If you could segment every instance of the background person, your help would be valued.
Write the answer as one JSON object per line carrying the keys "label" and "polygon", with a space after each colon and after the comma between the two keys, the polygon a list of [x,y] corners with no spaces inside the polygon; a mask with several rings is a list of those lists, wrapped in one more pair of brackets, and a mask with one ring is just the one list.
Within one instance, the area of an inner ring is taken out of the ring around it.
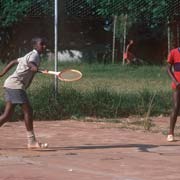
{"label": "background person", "polygon": [[174,141],[174,131],[177,119],[178,114],[180,109],[180,48],[176,48],[171,50],[168,56],[167,63],[168,61],[167,69],[168,73],[172,80],[173,98],[173,107],[172,112],[170,118],[170,124],[169,133],[167,137],[167,141],[172,142],[170,141]]}
{"label": "background person", "polygon": [[135,60],[136,62],[136,57],[135,56],[132,52],[132,47],[134,43],[134,41],[132,40],[130,40],[126,47],[126,49],[124,55],[124,59],[127,65],[128,64],[132,64]]}

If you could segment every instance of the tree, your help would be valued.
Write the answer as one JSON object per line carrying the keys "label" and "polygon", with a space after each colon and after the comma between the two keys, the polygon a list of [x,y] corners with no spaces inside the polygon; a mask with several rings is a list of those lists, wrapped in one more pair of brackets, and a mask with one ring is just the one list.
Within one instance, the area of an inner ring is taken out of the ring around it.
{"label": "tree", "polygon": [[9,52],[7,55],[7,52],[11,39],[13,27],[16,23],[18,23],[26,17],[30,17],[34,14],[30,11],[35,10],[39,12],[38,16],[43,16],[48,14],[52,15],[53,11],[52,4],[53,4],[52,0],[5,0],[0,0],[0,53],[1,57],[0,58],[3,59],[7,58],[8,55],[9,57]]}
{"label": "tree", "polygon": [[[151,39],[152,38],[158,41],[166,36],[166,29],[167,17],[169,16],[170,17],[179,12],[177,9],[179,1],[177,0],[172,3],[170,0],[160,0],[156,1],[152,0],[86,0],[87,2],[92,8],[96,13],[98,15],[106,17],[110,17],[117,16],[117,22],[116,37],[120,39],[121,45],[122,46],[124,46],[125,42],[123,40],[124,34],[123,36],[125,25],[127,31],[133,33],[132,37],[138,38],[144,41],[145,41],[149,40],[147,38]],[[136,30],[138,31],[139,35],[139,37],[137,34],[133,34]]]}
{"label": "tree", "polygon": [[9,27],[16,23],[20,21],[25,17],[27,16],[31,16],[31,9],[37,9],[42,13],[38,15],[40,16],[50,14],[52,15],[53,11],[52,10],[52,4],[53,4],[52,0],[31,0],[33,1],[25,0],[1,0],[0,3],[0,27]]}
{"label": "tree", "polygon": [[152,20],[156,20],[160,18],[162,19],[167,16],[167,8],[172,5],[170,5],[169,0],[160,0],[156,1],[152,0],[86,0],[86,1],[93,9],[98,15],[105,16],[112,16],[116,15],[119,16],[123,14],[128,14],[129,17],[133,18],[134,21],[137,21],[140,17],[145,19]]}
{"label": "tree", "polygon": [[30,5],[30,1],[26,0],[17,1],[11,0],[2,0],[0,6],[0,27],[6,28],[7,27],[11,26],[16,22],[17,22],[23,18],[27,13],[26,12]]}

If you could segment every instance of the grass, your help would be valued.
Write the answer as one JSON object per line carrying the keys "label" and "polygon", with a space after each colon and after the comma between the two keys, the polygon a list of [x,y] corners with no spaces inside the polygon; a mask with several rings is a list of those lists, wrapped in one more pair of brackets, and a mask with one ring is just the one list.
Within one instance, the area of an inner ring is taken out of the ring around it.
{"label": "grass", "polygon": [[129,92],[127,93],[135,92],[144,91],[142,90],[147,89],[151,91],[155,91],[160,90],[165,91],[169,89],[168,84],[169,86],[169,80],[165,72],[165,68],[163,67],[151,66],[152,67],[146,66],[141,67],[135,66],[131,67],[125,66],[125,67],[115,64],[117,65],[110,65],[106,66],[100,65],[91,65],[89,66],[87,65],[79,69],[83,70],[82,71],[84,75],[84,77],[81,82],[80,90],[91,90],[95,88],[106,88],[111,91],[120,92]]}
{"label": "grass", "polygon": [[[95,64],[87,64],[83,63],[75,64],[68,63],[64,64],[59,64],[57,69],[61,70],[67,68],[72,68],[80,70],[83,74],[83,78],[79,81],[70,83],[59,82],[58,85],[59,93],[57,99],[55,100],[53,95],[54,77],[49,75],[37,74],[32,84],[28,90],[34,111],[34,115],[36,119],[56,119],[77,118],[91,116],[91,117],[112,118],[125,117],[133,115],[139,115],[145,117],[144,125],[148,130],[151,125],[148,120],[150,116],[154,115],[167,114],[170,112],[171,104],[171,96],[170,79],[167,74],[165,66],[123,66],[120,64],[109,65]],[[45,67],[50,70],[53,70],[53,63],[48,61],[42,62],[42,67]],[[3,91],[1,91],[0,101],[1,105],[3,101]],[[1,78],[1,87],[5,79],[8,75],[5,75],[5,77]]]}
{"label": "grass", "polygon": [[[143,91],[144,89],[148,89],[150,91],[169,91],[170,87],[170,80],[167,74],[164,66],[123,66],[119,64],[110,65],[92,64],[72,64],[66,63],[68,64],[59,64],[59,70],[70,67],[73,68],[78,69],[83,72],[83,77],[81,81],[72,83],[66,83],[60,82],[60,87],[72,87],[80,91],[91,91],[96,88],[100,88],[104,89],[105,88],[111,91],[120,92],[129,92],[127,93]],[[48,76],[38,75],[38,76],[34,82],[34,84],[47,82],[48,84],[54,80],[52,75],[51,77]],[[47,62],[41,65],[50,69],[53,69],[52,63]]]}
{"label": "grass", "polygon": [[[109,65],[95,64],[73,64],[67,63],[65,64],[59,64],[57,69],[61,70],[67,68],[74,68],[79,70],[83,72],[83,77],[80,81],[71,83],[67,83],[59,82],[59,87],[72,87],[81,92],[91,91],[96,88],[107,89],[114,92],[137,93],[146,89],[152,92],[156,91],[160,91],[165,92],[170,91],[170,79],[167,74],[165,66],[123,66],[120,64]],[[50,85],[48,84],[53,84],[54,78],[51,74],[51,76],[47,75],[37,74],[36,78],[34,79],[30,89],[33,90],[37,89],[37,83],[39,87],[45,84]],[[41,66],[46,68],[50,70],[54,69],[53,63],[45,61]],[[5,75],[0,83],[2,86],[4,79],[8,76]],[[1,63],[0,67],[2,70],[2,65]]]}

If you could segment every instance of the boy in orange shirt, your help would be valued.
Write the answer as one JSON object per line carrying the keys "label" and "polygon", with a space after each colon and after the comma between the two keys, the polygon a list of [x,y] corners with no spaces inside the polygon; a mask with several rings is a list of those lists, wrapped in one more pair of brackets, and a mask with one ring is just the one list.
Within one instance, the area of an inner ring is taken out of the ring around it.
{"label": "boy in orange shirt", "polygon": [[170,126],[169,133],[167,139],[167,141],[171,142],[174,141],[174,131],[177,119],[178,114],[180,109],[180,48],[176,48],[171,50],[168,56],[167,63],[168,61],[167,69],[168,73],[172,80],[172,84],[171,84],[173,91],[173,108],[172,113],[170,117]]}

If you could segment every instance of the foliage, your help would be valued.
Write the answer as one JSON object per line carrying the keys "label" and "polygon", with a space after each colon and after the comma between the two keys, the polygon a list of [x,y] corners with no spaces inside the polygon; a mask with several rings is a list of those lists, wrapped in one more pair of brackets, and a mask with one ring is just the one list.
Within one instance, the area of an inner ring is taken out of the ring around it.
{"label": "foliage", "polygon": [[30,5],[30,1],[26,0],[19,1],[9,0],[5,0],[1,1],[1,8],[0,15],[1,19],[0,24],[1,27],[6,27],[10,26],[14,23],[23,18],[26,13],[28,8]]}
{"label": "foliage", "polygon": [[52,1],[48,0],[31,0],[33,1],[25,0],[4,0],[0,2],[0,27],[9,27],[13,25],[15,23],[21,20],[25,17],[29,15],[30,12],[31,14],[31,9],[40,9],[43,14],[45,14],[49,13],[48,9],[52,7]]}
{"label": "foliage", "polygon": [[9,51],[13,51],[15,52],[14,46],[12,46],[11,41],[14,35],[14,30],[13,25],[14,25],[21,21],[25,18],[29,16],[37,16],[52,15],[53,9],[53,1],[49,0],[1,0],[0,3],[0,50],[1,60],[3,63],[6,59],[10,59],[11,57]]}
{"label": "foliage", "polygon": [[172,1],[168,0],[159,0],[157,1],[151,0],[101,0],[86,0],[86,1],[92,8],[97,14],[106,17],[112,17],[116,15],[118,18],[117,20],[117,24],[116,37],[120,37],[123,33],[119,31],[123,31],[125,18],[127,15],[127,31],[129,31],[130,25],[139,24],[140,28],[144,29],[148,31],[148,33],[143,33],[144,37],[149,37],[149,34],[153,36],[153,33],[157,38],[159,35],[159,33],[162,37],[164,27],[161,27],[162,25],[162,24],[166,24],[168,20],[173,20],[174,16],[175,16],[179,15],[180,5],[179,7],[179,2],[180,1],[176,0],[172,3]]}
{"label": "foliage", "polygon": [[148,117],[162,114],[166,115],[169,113],[170,105],[169,101],[170,93],[165,93],[163,96],[161,92],[156,92],[156,97],[154,98],[152,103],[153,92],[145,89],[137,93],[119,93],[111,91],[105,88],[99,88],[89,92],[80,92],[73,88],[63,87],[56,100],[55,100],[51,87],[42,86],[36,91],[30,92],[31,101],[33,106],[35,119],[44,120],[44,119],[48,120],[55,119],[53,120],[64,119],[68,119],[72,117],[80,118],[81,117],[89,117],[112,118],[125,117],[135,115],[142,116],[146,118],[148,113]]}
{"label": "foliage", "polygon": [[[67,68],[72,68],[80,70],[83,74],[83,78],[79,81],[71,83],[58,82],[59,88],[59,93],[56,101],[54,97],[53,84],[54,76],[52,76],[37,74],[30,87],[28,92],[34,111],[34,118],[40,120],[49,119],[65,119],[73,117],[77,118],[90,116],[97,117],[104,117],[113,118],[130,116],[135,115],[139,115],[145,118],[147,127],[149,127],[148,117],[162,114],[166,115],[170,113],[172,103],[171,98],[170,79],[167,75],[166,68],[163,66],[122,66],[118,64],[111,65],[93,64],[72,64],[68,63],[66,64],[59,64],[59,70]],[[40,64],[48,69],[53,69],[53,62],[45,61]],[[16,119],[20,117],[20,111],[17,112]],[[1,87],[3,83],[6,77],[2,77]],[[1,98],[3,98],[3,91],[1,91]],[[0,100],[1,108],[2,106],[1,102]]]}
{"label": "foliage", "polygon": [[[160,47],[159,51],[164,51],[165,53],[156,57],[156,58],[163,59],[167,50],[161,45],[166,41],[167,37],[167,23],[168,19],[172,19],[175,15],[179,14],[179,8],[178,0],[175,0],[172,5],[169,0],[160,0],[156,1],[152,0],[96,0],[86,0],[87,2],[98,15],[102,16],[107,19],[109,18],[114,19],[112,18],[116,16],[117,18],[116,24],[115,35],[119,42],[119,46],[121,47],[121,53],[123,53],[123,47],[124,49],[126,44],[125,40],[133,39],[135,43],[134,50],[137,53],[136,56],[140,53],[143,59],[147,59],[149,55],[149,51],[155,52],[157,48],[155,47]],[[154,59],[156,55],[150,57],[153,57]],[[141,47],[141,49],[137,48]],[[112,23],[113,25],[113,19]]]}
{"label": "foliage", "polygon": [[112,16],[116,15],[118,16],[127,14],[132,20],[137,21],[142,21],[143,19],[149,23],[157,21],[157,19],[160,19],[163,20],[165,16],[166,17],[168,16],[168,12],[167,9],[171,8],[171,2],[170,4],[168,0],[161,0],[157,1],[151,0],[106,0],[95,0],[97,1],[91,0],[86,0],[92,7],[97,13],[99,15],[108,16]]}

